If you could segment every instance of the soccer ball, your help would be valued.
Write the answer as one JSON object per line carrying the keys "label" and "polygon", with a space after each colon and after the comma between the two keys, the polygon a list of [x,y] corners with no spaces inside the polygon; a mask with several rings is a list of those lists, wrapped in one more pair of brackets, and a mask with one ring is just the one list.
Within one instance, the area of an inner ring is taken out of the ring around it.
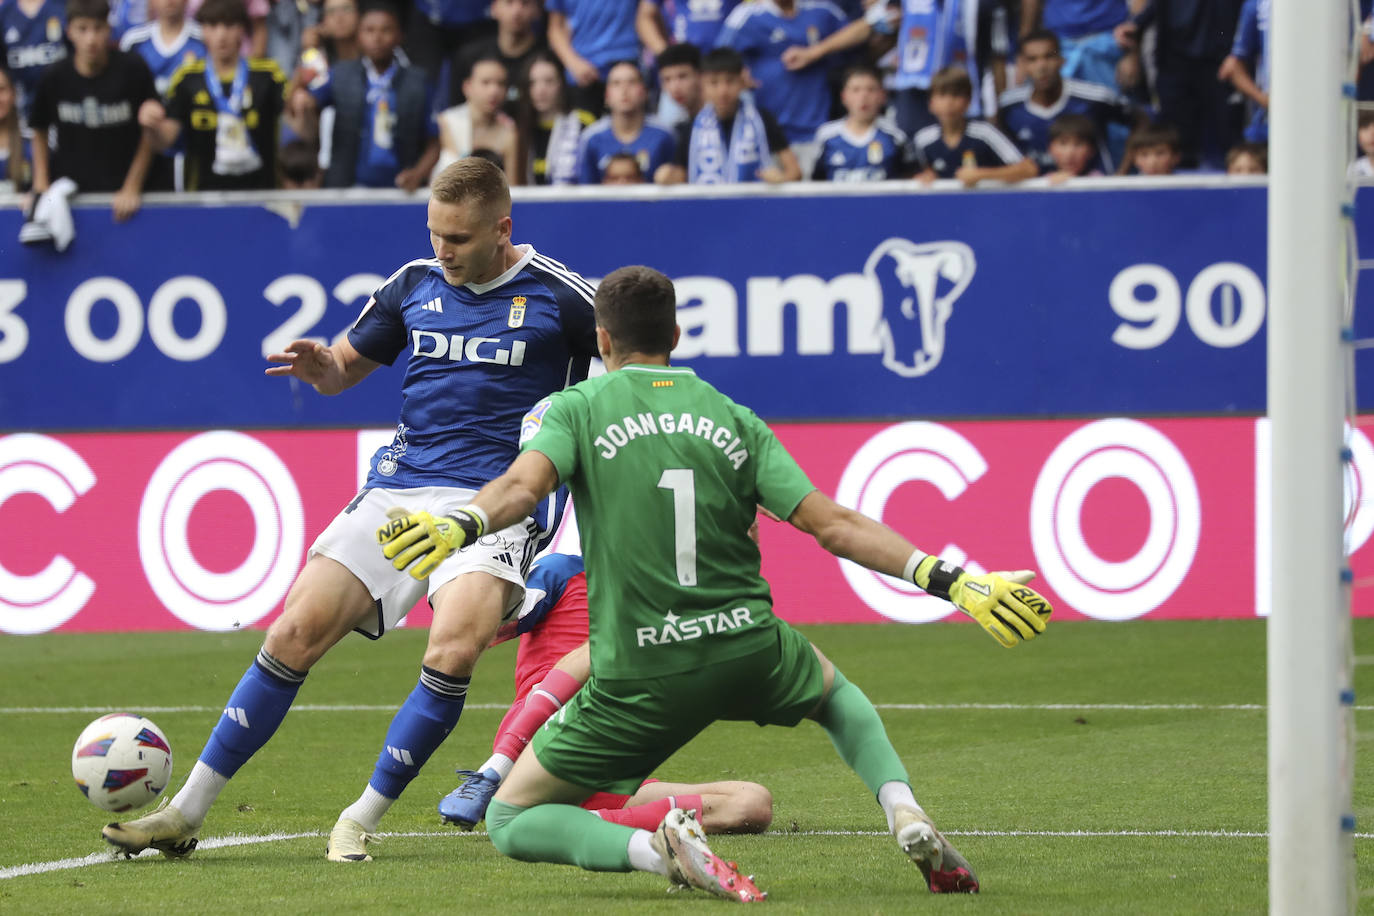
{"label": "soccer ball", "polygon": [[170,781],[173,764],[170,746],[163,731],[149,719],[135,714],[116,713],[103,716],[89,724],[78,737],[72,752],[72,773],[78,787],[94,805],[108,811],[121,812],[144,807],[155,799]]}

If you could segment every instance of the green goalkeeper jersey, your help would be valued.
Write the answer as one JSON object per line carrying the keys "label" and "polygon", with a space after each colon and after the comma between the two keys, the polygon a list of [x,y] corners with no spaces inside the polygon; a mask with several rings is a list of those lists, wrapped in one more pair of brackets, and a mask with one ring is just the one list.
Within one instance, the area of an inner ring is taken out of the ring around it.
{"label": "green goalkeeper jersey", "polygon": [[644,678],[689,671],[714,661],[758,651],[775,639],[769,587],[760,574],[760,552],[748,533],[759,504],[785,519],[814,487],[766,425],[750,410],[735,403],[686,368],[633,364],[557,393],[534,409],[526,420],[524,447],[548,456],[573,496],[587,571],[592,665],[599,678]]}

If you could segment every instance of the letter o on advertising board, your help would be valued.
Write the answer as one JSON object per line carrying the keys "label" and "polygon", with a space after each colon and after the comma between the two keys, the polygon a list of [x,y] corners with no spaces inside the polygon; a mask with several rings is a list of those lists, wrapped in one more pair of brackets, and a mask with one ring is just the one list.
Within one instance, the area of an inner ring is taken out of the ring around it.
{"label": "letter o on advertising board", "polygon": [[[1046,461],[1035,484],[1031,508],[1032,543],[1041,575],[1077,612],[1101,620],[1129,620],[1145,615],[1168,600],[1192,565],[1200,538],[1201,512],[1196,481],[1184,457],[1168,438],[1144,423],[1124,418],[1093,422],[1065,438]],[[1091,488],[1110,478],[1121,478],[1138,488],[1149,506],[1149,529],[1144,543],[1134,556],[1118,562],[1103,560],[1087,545],[1082,528],[1082,507]]]}
{"label": "letter o on advertising board", "polygon": [[[20,492],[39,495],[58,513],[64,512],[95,485],[96,478],[89,466],[79,454],[58,440],[38,434],[16,434],[0,438],[0,504]],[[40,572],[30,575],[16,575],[0,565],[0,631],[15,634],[35,634],[53,630],[65,623],[86,605],[96,588],[95,583],[64,556],[56,555]]]}
{"label": "letter o on advertising board", "polygon": [[[987,462],[969,441],[948,427],[926,422],[910,422],[888,427],[863,443],[846,467],[836,491],[837,502],[881,521],[888,500],[900,485],[917,481],[933,484],[947,500],[954,500],[987,471]],[[930,596],[912,583],[871,571],[848,560],[839,560],[841,569],[852,590],[874,611],[893,620],[914,623],[935,621],[956,610],[948,601]],[[951,543],[938,552],[941,557],[978,575],[986,571],[968,560],[964,551]]]}
{"label": "letter o on advertising board", "polygon": [[[140,508],[138,534],[141,561],[149,583],[160,600],[179,619],[200,630],[226,630],[255,623],[271,611],[284,596],[295,575],[304,544],[302,500],[290,472],[273,451],[252,437],[236,432],[220,431],[201,434],[179,445],[162,461],[147,485]],[[192,555],[187,537],[190,514],[201,498],[215,490],[226,490],[246,501],[253,518],[254,536],[248,557],[236,568],[222,574],[206,570]]]}

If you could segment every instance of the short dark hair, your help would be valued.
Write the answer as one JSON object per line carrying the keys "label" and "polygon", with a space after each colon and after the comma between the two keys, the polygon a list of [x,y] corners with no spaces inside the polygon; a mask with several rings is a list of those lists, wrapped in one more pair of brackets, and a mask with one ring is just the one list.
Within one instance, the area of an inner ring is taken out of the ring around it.
{"label": "short dark hair", "polygon": [[1374,122],[1374,110],[1360,109],[1357,116],[1357,127],[1362,128]]}
{"label": "short dark hair", "polygon": [[1176,153],[1181,152],[1181,143],[1179,131],[1174,125],[1167,123],[1149,123],[1138,128],[1129,135],[1127,142],[1127,150],[1130,151],[1157,146],[1168,146]]}
{"label": "short dark hair", "polygon": [[883,78],[880,70],[872,64],[864,62],[859,62],[846,67],[843,71],[839,85],[843,87],[848,84],[850,79],[856,76],[866,76],[876,80],[881,87]]}
{"label": "short dark hair", "polygon": [[1226,153],[1225,164],[1228,169],[1242,156],[1246,155],[1253,156],[1267,174],[1268,168],[1268,149],[1266,144],[1253,142],[1243,142],[1235,145]]}
{"label": "short dark hair", "polygon": [[656,57],[656,65],[659,71],[671,66],[685,65],[700,72],[702,64],[702,55],[700,50],[696,45],[684,42],[670,45]]}
{"label": "short dark hair", "polygon": [[66,9],[66,18],[68,22],[77,18],[95,19],[101,22],[108,22],[110,11],[108,0],[67,0]]}
{"label": "short dark hair", "polygon": [[298,138],[283,145],[277,155],[277,161],[283,178],[297,185],[305,185],[320,176],[317,145]]}
{"label": "short dark hair", "polygon": [[471,79],[478,65],[486,63],[493,63],[499,65],[505,74],[508,86],[512,76],[505,60],[495,53],[484,53],[475,56],[466,62],[461,75],[462,82]]}
{"label": "short dark hair", "polygon": [[1096,145],[1099,141],[1098,128],[1094,121],[1086,115],[1074,113],[1066,113],[1056,118],[1049,127],[1048,137],[1050,142],[1063,137],[1075,138],[1081,140],[1089,145]]}
{"label": "short dark hair", "polygon": [[390,15],[399,26],[402,20],[400,12],[395,5],[387,0],[365,0],[359,6],[358,12],[360,19],[370,13],[379,12]]}
{"label": "short dark hair", "polygon": [[645,266],[628,266],[617,269],[600,281],[595,295],[594,308],[597,325],[605,329],[618,349],[650,355],[667,354],[671,351],[676,327],[676,293],[672,283],[663,273]]}
{"label": "short dark hair", "polygon": [[1056,33],[1047,29],[1042,28],[1033,30],[1022,37],[1019,41],[1019,45],[1023,50],[1029,43],[1042,41],[1052,43],[1055,54],[1061,54],[1062,51],[1060,39]]}
{"label": "short dark hair", "polygon": [[745,68],[743,57],[734,48],[722,47],[713,49],[703,56],[701,66],[702,73],[725,73],[735,75],[741,75]]}
{"label": "short dark hair", "polygon": [[973,93],[972,82],[968,72],[963,66],[951,65],[941,69],[932,77],[930,87],[930,95],[942,94],[960,96],[971,100]]}
{"label": "short dark hair", "polygon": [[247,31],[251,28],[250,17],[244,0],[205,0],[197,12],[195,18],[201,25],[222,24],[232,25],[237,23]]}
{"label": "short dark hair", "polygon": [[616,163],[623,163],[627,162],[634,166],[635,172],[641,180],[645,177],[644,173],[639,161],[633,153],[626,151],[621,151],[611,155],[607,160],[607,164],[603,172],[609,170],[610,166]]}

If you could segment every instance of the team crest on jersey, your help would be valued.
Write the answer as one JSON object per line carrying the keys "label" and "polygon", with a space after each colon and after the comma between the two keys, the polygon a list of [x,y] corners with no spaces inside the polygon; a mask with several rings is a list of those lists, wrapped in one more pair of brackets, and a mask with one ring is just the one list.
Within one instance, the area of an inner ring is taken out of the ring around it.
{"label": "team crest on jersey", "polygon": [[398,459],[406,454],[408,447],[406,435],[407,431],[405,424],[401,423],[397,427],[397,432],[392,444],[382,454],[376,464],[376,470],[379,475],[386,477],[391,477],[397,472],[399,465]]}
{"label": "team crest on jersey", "polygon": [[877,287],[882,317],[879,329],[884,367],[904,377],[922,376],[935,369],[943,356],[947,323],[953,311],[955,302],[968,286],[976,270],[976,262],[972,249],[962,242],[950,241],[917,244],[903,238],[890,238],[879,244],[866,261],[863,272]]}
{"label": "team crest on jersey", "polygon": [[820,39],[819,30],[816,26],[809,26],[806,31],[806,36],[808,45],[813,45],[818,43]]}
{"label": "team crest on jersey", "polygon": [[524,296],[518,296],[513,297],[508,318],[508,327],[513,328],[518,328],[523,326],[527,307],[527,298]]}
{"label": "team crest on jersey", "polygon": [[867,157],[870,164],[877,165],[882,163],[884,154],[882,145],[878,140],[874,140],[867,146]]}
{"label": "team crest on jersey", "polygon": [[242,109],[248,109],[253,107],[253,98],[251,88],[246,85],[242,91]]}
{"label": "team crest on jersey", "polygon": [[551,397],[546,397],[537,403],[525,416],[522,421],[519,441],[522,446],[532,438],[541,429],[543,418],[551,403]]}
{"label": "team crest on jersey", "polygon": [[60,19],[54,16],[48,19],[46,25],[46,33],[48,42],[56,42],[61,40],[63,36],[63,27]]}
{"label": "team crest on jersey", "polygon": [[210,106],[210,99],[207,91],[201,90],[196,93],[193,98],[193,104],[200,106]]}

